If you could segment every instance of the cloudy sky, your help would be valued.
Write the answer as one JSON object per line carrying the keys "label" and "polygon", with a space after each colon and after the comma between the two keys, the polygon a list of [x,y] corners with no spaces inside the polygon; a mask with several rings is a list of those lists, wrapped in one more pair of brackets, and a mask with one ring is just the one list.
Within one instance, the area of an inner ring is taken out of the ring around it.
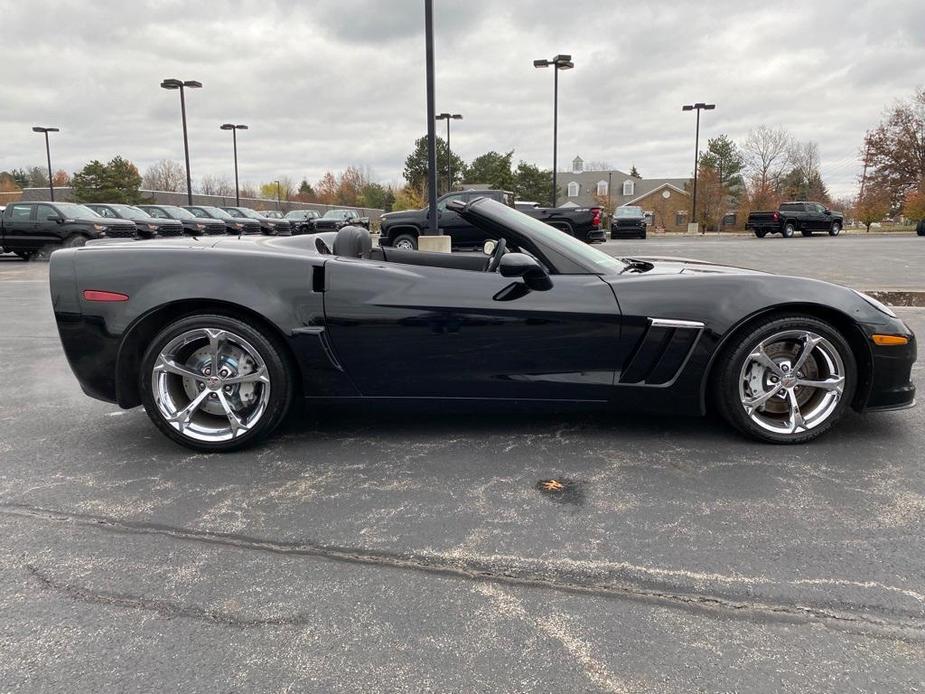
{"label": "cloudy sky", "polygon": [[[704,115],[702,137],[723,133],[740,140],[756,125],[784,126],[800,139],[818,141],[826,180],[835,195],[853,192],[860,167],[857,154],[866,129],[876,125],[885,107],[925,83],[925,3],[921,0],[686,1],[548,0],[436,0],[437,109],[465,114],[453,127],[453,148],[467,160],[487,150],[515,150],[515,157],[549,167],[551,162],[553,72],[533,69],[532,59],[570,52],[577,69],[562,74],[560,89],[560,164],[579,154],[587,161],[605,161],[627,171],[634,163],[643,176],[688,176],[692,169],[694,116],[680,111],[682,103],[715,101],[718,110]],[[213,1],[143,0],[0,0],[4,60],[0,77],[0,170],[43,163],[43,142],[30,128],[37,124],[61,127],[53,142],[54,167],[74,171],[88,160],[122,154],[143,169],[160,158],[182,160],[178,96],[157,86],[166,77],[200,80],[205,88],[189,93],[188,108],[193,179],[206,174],[232,176],[230,134],[217,129],[226,120],[250,125],[239,141],[242,179],[257,183],[284,175],[315,180],[327,170],[363,165],[383,182],[400,182],[404,157],[425,129],[423,0],[251,0]]]}

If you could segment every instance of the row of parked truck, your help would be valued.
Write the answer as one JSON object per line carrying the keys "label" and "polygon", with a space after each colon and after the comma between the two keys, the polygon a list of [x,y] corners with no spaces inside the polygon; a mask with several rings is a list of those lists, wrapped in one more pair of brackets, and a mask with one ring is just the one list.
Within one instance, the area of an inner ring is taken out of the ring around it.
{"label": "row of parked truck", "polygon": [[48,248],[80,246],[93,239],[105,238],[144,239],[190,236],[262,234],[280,236],[338,230],[347,225],[369,226],[369,219],[361,217],[355,210],[329,210],[323,216],[314,210],[294,210],[284,216],[271,217],[246,207],[221,207],[205,205],[178,206],[153,204],[133,205],[106,203],[79,204],[66,202],[13,202],[0,213],[0,242],[3,252],[12,252],[27,260]]}

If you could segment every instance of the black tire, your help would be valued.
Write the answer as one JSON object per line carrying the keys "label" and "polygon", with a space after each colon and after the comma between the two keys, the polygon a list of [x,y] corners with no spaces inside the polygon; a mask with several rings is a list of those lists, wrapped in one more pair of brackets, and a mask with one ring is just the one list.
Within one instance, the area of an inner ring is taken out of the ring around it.
{"label": "black tire", "polygon": [[[143,405],[150,419],[167,437],[186,447],[203,452],[226,452],[245,448],[270,435],[286,415],[293,399],[294,385],[290,376],[291,369],[283,346],[275,336],[270,335],[248,323],[228,315],[214,314],[198,314],[181,318],[168,325],[152,340],[142,360],[139,375],[139,386]],[[227,331],[246,340],[258,353],[265,363],[269,380],[269,394],[264,412],[260,418],[249,431],[230,440],[217,442],[199,440],[180,432],[167,421],[157,405],[152,387],[152,373],[161,351],[176,337],[188,331],[205,328],[215,328]]]}
{"label": "black tire", "polygon": [[[857,385],[857,365],[852,349],[840,332],[833,326],[821,320],[807,315],[793,314],[762,320],[753,324],[734,336],[717,359],[713,390],[714,401],[721,416],[731,425],[745,435],[764,442],[779,444],[797,444],[812,440],[826,432],[842,417],[852,401]],[[758,424],[746,413],[739,389],[742,371],[748,357],[762,341],[785,331],[810,331],[824,338],[837,351],[845,370],[843,390],[835,406],[827,416],[809,429],[785,434],[769,431]]]}
{"label": "black tire", "polygon": [[805,230],[801,230],[801,233],[803,237],[810,237],[812,236],[812,232],[804,229]]}
{"label": "black tire", "polygon": [[828,232],[830,236],[839,236],[841,229],[841,225],[837,222],[833,222]]}
{"label": "black tire", "polygon": [[37,251],[31,250],[24,250],[22,251],[15,251],[15,254],[19,257],[24,261],[28,262],[36,255]]}
{"label": "black tire", "polygon": [[754,229],[754,233],[757,238],[762,239],[766,237],[767,231],[758,229]]}
{"label": "black tire", "polygon": [[417,236],[411,233],[406,232],[398,235],[392,241],[391,246],[395,248],[409,248],[414,250],[418,250],[418,245]]}
{"label": "black tire", "polygon": [[785,238],[793,238],[796,229],[793,223],[786,223],[782,231],[782,236]]}
{"label": "black tire", "polygon": [[920,220],[917,225],[916,230],[917,235],[925,237],[925,220]]}
{"label": "black tire", "polygon": [[66,238],[62,244],[62,248],[75,248],[84,246],[88,242],[89,238],[82,234],[72,234]]}

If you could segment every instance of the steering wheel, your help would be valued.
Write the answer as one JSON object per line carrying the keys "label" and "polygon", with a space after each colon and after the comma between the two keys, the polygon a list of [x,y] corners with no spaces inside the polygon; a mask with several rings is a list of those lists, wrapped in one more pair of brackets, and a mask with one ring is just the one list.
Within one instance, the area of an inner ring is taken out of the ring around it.
{"label": "steering wheel", "polygon": [[485,272],[497,272],[502,258],[506,251],[507,242],[506,238],[503,237],[499,239]]}

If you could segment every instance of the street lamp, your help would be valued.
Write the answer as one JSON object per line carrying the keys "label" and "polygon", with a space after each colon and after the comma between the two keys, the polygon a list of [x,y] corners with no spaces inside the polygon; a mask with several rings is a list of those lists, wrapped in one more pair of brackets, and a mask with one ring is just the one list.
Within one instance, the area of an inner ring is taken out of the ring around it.
{"label": "street lamp", "polygon": [[453,179],[452,174],[452,154],[450,146],[450,120],[454,119],[458,120],[463,118],[463,116],[459,114],[452,114],[444,112],[436,116],[436,120],[446,120],[447,128],[447,152],[448,156],[447,167],[447,181],[448,185],[447,192],[452,191],[452,183]]}
{"label": "street lamp", "polygon": [[54,202],[54,192],[52,168],[51,163],[49,138],[48,133],[53,132],[60,132],[59,128],[51,127],[33,126],[32,131],[38,133],[43,133],[45,137],[49,184],[50,200]]}
{"label": "street lamp", "polygon": [[231,130],[233,135],[234,161],[235,182],[236,202],[236,206],[240,207],[238,167],[238,163],[236,141],[236,134],[237,130],[248,130],[248,125],[225,123],[220,126],[220,130]]}
{"label": "street lamp", "polygon": [[682,105],[682,111],[687,111],[696,110],[695,158],[694,163],[693,193],[691,219],[691,222],[696,223],[697,184],[698,180],[699,154],[699,134],[700,114],[701,110],[713,110],[716,108],[715,104],[708,104],[701,102],[690,105]]}
{"label": "street lamp", "polygon": [[281,190],[280,181],[275,179],[274,183],[276,184],[277,192],[277,198],[278,210],[282,211],[281,210]]}
{"label": "street lamp", "polygon": [[558,74],[560,70],[566,70],[574,68],[574,64],[571,59],[570,55],[559,54],[550,60],[544,59],[533,60],[534,68],[541,68],[554,67],[554,128],[552,184],[553,188],[552,205],[556,206],[558,193],[557,184],[557,134],[558,112]]}
{"label": "street lamp", "polygon": [[163,89],[174,90],[178,89],[180,93],[181,110],[184,146],[186,172],[188,204],[193,205],[191,180],[187,128],[184,88],[201,88],[202,84],[197,81],[182,81],[178,79],[169,78],[162,81],[160,85]]}

